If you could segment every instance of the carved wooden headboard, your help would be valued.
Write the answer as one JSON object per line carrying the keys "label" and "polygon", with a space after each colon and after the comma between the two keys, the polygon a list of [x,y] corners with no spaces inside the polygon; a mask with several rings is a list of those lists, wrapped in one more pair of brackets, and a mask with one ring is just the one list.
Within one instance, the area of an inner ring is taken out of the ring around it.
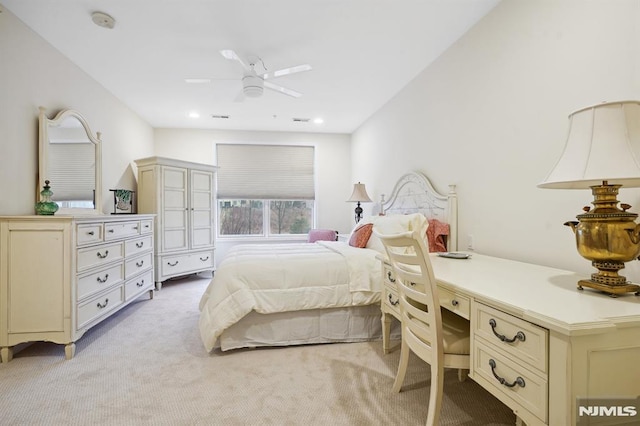
{"label": "carved wooden headboard", "polygon": [[385,200],[386,195],[382,194],[380,204],[380,212],[385,215],[394,214],[402,214],[421,213],[429,219],[436,219],[449,225],[449,234],[447,245],[448,251],[456,251],[458,247],[457,226],[457,196],[454,185],[449,185],[449,193],[445,195],[439,193],[435,190],[426,176],[419,172],[411,172],[402,176],[395,185],[390,196]]}

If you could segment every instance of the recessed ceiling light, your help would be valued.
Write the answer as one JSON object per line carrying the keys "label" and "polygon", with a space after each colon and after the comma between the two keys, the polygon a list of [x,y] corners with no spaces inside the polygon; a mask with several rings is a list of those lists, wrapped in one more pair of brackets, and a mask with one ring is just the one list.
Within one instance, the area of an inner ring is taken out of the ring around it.
{"label": "recessed ceiling light", "polygon": [[324,120],[322,118],[318,117],[319,118],[316,118],[312,121],[316,124],[320,124],[324,123]]}
{"label": "recessed ceiling light", "polygon": [[295,122],[305,122],[305,123],[310,121],[310,119],[308,118],[297,118],[296,117],[292,118],[292,121]]}
{"label": "recessed ceiling light", "polygon": [[199,118],[200,116],[200,114],[196,111],[191,111],[193,112],[189,112],[188,116],[191,118]]}

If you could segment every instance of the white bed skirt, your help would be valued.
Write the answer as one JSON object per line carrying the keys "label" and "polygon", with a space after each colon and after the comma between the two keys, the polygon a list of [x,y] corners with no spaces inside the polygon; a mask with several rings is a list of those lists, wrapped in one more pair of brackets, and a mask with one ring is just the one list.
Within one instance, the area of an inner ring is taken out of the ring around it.
{"label": "white bed skirt", "polygon": [[[260,314],[253,311],[238,322],[223,332],[218,341],[219,346],[222,351],[243,348],[270,346],[283,346],[307,344],[368,341],[382,339],[380,304],[362,306],[343,308],[317,309],[267,314]],[[400,329],[398,321],[394,321],[392,325],[392,339],[400,339]]]}

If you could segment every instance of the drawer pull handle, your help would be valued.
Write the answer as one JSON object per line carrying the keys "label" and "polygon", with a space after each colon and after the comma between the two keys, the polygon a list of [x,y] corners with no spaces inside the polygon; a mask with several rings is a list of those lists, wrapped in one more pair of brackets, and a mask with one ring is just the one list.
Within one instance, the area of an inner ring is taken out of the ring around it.
{"label": "drawer pull handle", "polygon": [[136,266],[138,267],[142,267],[144,264],[144,260],[139,261],[141,262],[136,262]]}
{"label": "drawer pull handle", "polygon": [[94,231],[88,231],[87,234],[93,236],[94,235]]}
{"label": "drawer pull handle", "polygon": [[454,298],[451,302],[452,306],[457,307],[459,304],[460,303],[456,300]]}
{"label": "drawer pull handle", "polygon": [[138,282],[136,283],[137,287],[141,287],[144,286],[144,279],[142,279],[141,282]]}
{"label": "drawer pull handle", "polygon": [[99,302],[97,303],[97,307],[101,309],[105,308],[108,304],[109,300],[110,299],[106,298],[104,304],[102,304]]}
{"label": "drawer pull handle", "polygon": [[207,261],[209,258],[209,256],[205,256],[207,257],[202,258],[204,257],[200,257],[200,260],[203,261]]}
{"label": "drawer pull handle", "polygon": [[389,294],[388,297],[388,299],[391,305],[393,306],[397,306],[399,303],[399,299],[394,302],[392,299],[392,294]]}
{"label": "drawer pull handle", "polygon": [[150,225],[147,224],[143,226],[148,229],[149,227],[150,229]]}
{"label": "drawer pull handle", "polygon": [[391,283],[395,283],[396,281],[392,276],[391,271],[388,271],[387,276],[388,279]]}
{"label": "drawer pull handle", "polygon": [[107,257],[109,253],[109,252],[107,249],[104,254],[104,255],[99,252],[96,253],[97,257],[101,259],[103,259]]}
{"label": "drawer pull handle", "polygon": [[137,248],[142,248],[144,245],[144,241],[140,242],[136,242],[136,244],[135,244]]}
{"label": "drawer pull handle", "polygon": [[137,225],[132,228],[137,231],[139,229],[138,225]]}
{"label": "drawer pull handle", "polygon": [[497,324],[495,320],[490,318],[489,323],[495,336],[499,338],[502,341],[508,343],[512,343],[518,340],[522,342],[526,341],[526,337],[525,335],[522,331],[518,331],[514,337],[512,338],[507,338],[507,337],[496,332],[495,328]]}
{"label": "drawer pull handle", "polygon": [[517,385],[518,385],[523,388],[524,388],[526,384],[523,378],[519,376],[518,376],[514,382],[510,383],[509,383],[503,378],[497,375],[495,371],[496,366],[496,362],[492,359],[490,359],[489,362],[492,372],[495,378],[503,385],[511,388]]}
{"label": "drawer pull handle", "polygon": [[175,261],[175,263],[168,262],[166,263],[170,266],[176,266],[179,262],[180,261]]}
{"label": "drawer pull handle", "polygon": [[107,274],[105,274],[104,278],[100,279],[102,278],[98,277],[96,278],[99,283],[103,283],[107,282],[109,276],[108,272]]}
{"label": "drawer pull handle", "polygon": [[108,231],[109,233],[113,233],[116,231],[113,229],[109,229]]}

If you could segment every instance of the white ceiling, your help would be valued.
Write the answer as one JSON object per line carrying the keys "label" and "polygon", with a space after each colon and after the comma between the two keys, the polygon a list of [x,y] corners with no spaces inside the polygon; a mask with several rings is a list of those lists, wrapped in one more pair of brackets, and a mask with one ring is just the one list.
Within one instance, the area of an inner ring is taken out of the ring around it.
{"label": "white ceiling", "polygon": [[[498,0],[75,0],[0,0],[3,5],[154,127],[351,133],[495,6]],[[241,89],[242,66],[237,62],[224,59],[218,52],[223,49],[233,49],[240,55],[258,55],[270,71],[306,63],[314,70],[280,78],[272,81],[305,94],[298,99],[266,90],[261,98],[248,98],[241,102],[233,102]],[[107,13],[117,21],[111,30],[94,25],[90,14],[96,11]],[[184,78],[205,77],[217,79],[208,84],[186,84]],[[310,118],[323,117],[323,124],[293,122],[291,118]],[[200,113],[198,120],[187,116],[192,110]],[[211,115],[230,115],[229,119],[213,119]]]}

